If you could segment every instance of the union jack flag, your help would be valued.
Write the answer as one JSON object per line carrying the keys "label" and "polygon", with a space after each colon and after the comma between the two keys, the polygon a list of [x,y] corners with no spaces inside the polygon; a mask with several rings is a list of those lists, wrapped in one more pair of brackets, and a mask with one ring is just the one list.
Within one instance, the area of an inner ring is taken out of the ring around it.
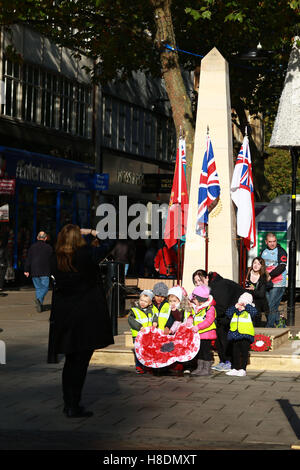
{"label": "union jack flag", "polygon": [[245,136],[237,158],[231,184],[231,197],[237,208],[237,235],[243,238],[245,246],[248,250],[256,245],[255,217],[254,198],[254,190],[251,159],[248,137]]}
{"label": "union jack flag", "polygon": [[206,236],[206,224],[208,224],[208,219],[209,213],[216,205],[220,196],[220,185],[215,162],[212,144],[209,136],[207,134],[206,150],[203,158],[203,162],[200,177],[198,197],[198,207],[196,229],[197,234],[204,237]]}

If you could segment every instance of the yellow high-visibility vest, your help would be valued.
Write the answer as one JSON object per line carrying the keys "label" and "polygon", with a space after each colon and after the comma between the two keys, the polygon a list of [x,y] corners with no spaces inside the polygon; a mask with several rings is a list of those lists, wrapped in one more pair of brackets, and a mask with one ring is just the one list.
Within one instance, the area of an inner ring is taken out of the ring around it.
{"label": "yellow high-visibility vest", "polygon": [[244,334],[254,336],[255,334],[254,328],[250,314],[246,311],[245,311],[239,315],[238,316],[235,312],[231,320],[230,325],[230,331],[235,332],[233,331],[237,331],[241,334]]}
{"label": "yellow high-visibility vest", "polygon": [[153,314],[156,314],[158,317],[158,329],[162,330],[163,331],[168,320],[170,313],[170,306],[168,302],[165,302],[160,310],[155,306],[153,306]]}
{"label": "yellow high-visibility vest", "polygon": [[[141,327],[147,327],[152,326],[153,319],[153,315],[149,317],[145,312],[137,307],[134,307],[130,310],[132,310],[135,316],[135,318],[141,325]],[[137,336],[138,332],[138,331],[132,328],[131,327],[132,337],[134,338]]]}
{"label": "yellow high-visibility vest", "polygon": [[[199,310],[199,312],[194,314],[194,324],[195,326],[198,325],[204,321],[206,317],[207,308],[202,308],[204,309]],[[210,326],[204,329],[201,329],[197,332],[202,333],[216,329],[216,325],[214,321]],[[208,307],[214,309],[214,317],[216,317],[215,308],[212,306]]]}

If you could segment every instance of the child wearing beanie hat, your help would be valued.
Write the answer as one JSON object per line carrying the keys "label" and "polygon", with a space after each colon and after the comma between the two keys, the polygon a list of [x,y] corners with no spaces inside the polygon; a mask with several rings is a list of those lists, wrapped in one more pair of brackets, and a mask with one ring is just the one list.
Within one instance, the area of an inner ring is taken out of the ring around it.
{"label": "child wearing beanie hat", "polygon": [[210,294],[210,288],[204,284],[199,286],[195,287],[192,293],[189,297],[192,304],[194,313],[193,318],[193,331],[199,333],[201,341],[200,342],[200,348],[197,357],[197,368],[192,373],[192,375],[203,376],[211,375],[211,367],[213,363],[212,342],[217,338],[215,320],[216,314],[213,297]]}
{"label": "child wearing beanie hat", "polygon": [[[132,307],[129,313],[128,318],[128,322],[132,332],[133,344],[135,341],[135,339],[138,333],[142,328],[150,326],[157,326],[157,322],[158,320],[157,315],[153,313],[152,306],[152,300],[154,296],[153,292],[150,290],[143,290],[140,295],[135,307]],[[143,366],[135,355],[136,372],[139,374],[144,374],[146,371],[145,367]]]}
{"label": "child wearing beanie hat", "polygon": [[192,310],[189,304],[185,289],[180,286],[175,286],[170,288],[168,292],[168,301],[170,306],[169,313],[169,317],[164,330],[165,334],[174,333],[178,327],[180,323],[184,322],[188,317],[188,313],[192,314]]}
{"label": "child wearing beanie hat", "polygon": [[[168,292],[169,312],[169,316],[164,329],[164,334],[174,334],[177,330],[180,324],[185,322],[189,325],[189,318],[192,314],[192,310],[188,301],[187,293],[183,287],[179,286],[175,286],[170,288]],[[182,372],[186,364],[181,363],[177,362],[170,366],[168,370],[178,373]]]}
{"label": "child wearing beanie hat", "polygon": [[158,328],[163,331],[169,316],[169,304],[167,299],[168,293],[168,286],[162,282],[157,282],[153,287],[153,292],[154,296],[153,301],[153,313],[157,314],[158,320]]}
{"label": "child wearing beanie hat", "polygon": [[232,369],[226,373],[227,375],[238,376],[245,376],[248,359],[248,354],[250,345],[254,340],[255,333],[252,320],[258,312],[253,303],[253,299],[252,295],[248,293],[244,293],[239,298],[237,303],[233,306],[227,309],[226,314],[231,320],[228,336],[228,340],[231,341],[233,346],[232,351]]}

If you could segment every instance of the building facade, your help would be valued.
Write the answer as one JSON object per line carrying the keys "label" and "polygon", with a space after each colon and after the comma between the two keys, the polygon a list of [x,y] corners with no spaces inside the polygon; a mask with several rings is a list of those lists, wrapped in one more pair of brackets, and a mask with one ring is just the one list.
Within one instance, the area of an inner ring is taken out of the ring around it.
{"label": "building facade", "polygon": [[10,31],[1,30],[0,47],[0,235],[8,245],[12,264],[15,269],[21,270],[29,246],[34,241],[39,230],[44,230],[50,234],[50,243],[54,243],[58,232],[65,223],[72,222],[84,227],[97,223],[95,216],[97,205],[102,202],[109,202],[117,207],[119,195],[128,196],[128,203],[139,201],[146,204],[156,202],[168,202],[173,171],[175,152],[175,134],[163,84],[158,80],[149,80],[142,74],[136,74],[125,84],[113,83],[104,87],[93,84],[84,70],[85,65],[92,66],[91,61],[83,56],[80,60],[74,58],[71,51],[57,46],[27,27],[13,26]]}

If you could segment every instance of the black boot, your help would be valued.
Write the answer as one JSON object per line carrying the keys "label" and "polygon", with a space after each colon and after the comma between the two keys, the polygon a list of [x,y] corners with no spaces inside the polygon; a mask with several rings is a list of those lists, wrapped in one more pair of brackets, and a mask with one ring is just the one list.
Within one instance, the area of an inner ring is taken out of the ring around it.
{"label": "black boot", "polygon": [[68,418],[87,418],[93,416],[93,412],[84,409],[86,408],[79,406],[75,407],[71,407],[65,406],[63,410],[63,411]]}

